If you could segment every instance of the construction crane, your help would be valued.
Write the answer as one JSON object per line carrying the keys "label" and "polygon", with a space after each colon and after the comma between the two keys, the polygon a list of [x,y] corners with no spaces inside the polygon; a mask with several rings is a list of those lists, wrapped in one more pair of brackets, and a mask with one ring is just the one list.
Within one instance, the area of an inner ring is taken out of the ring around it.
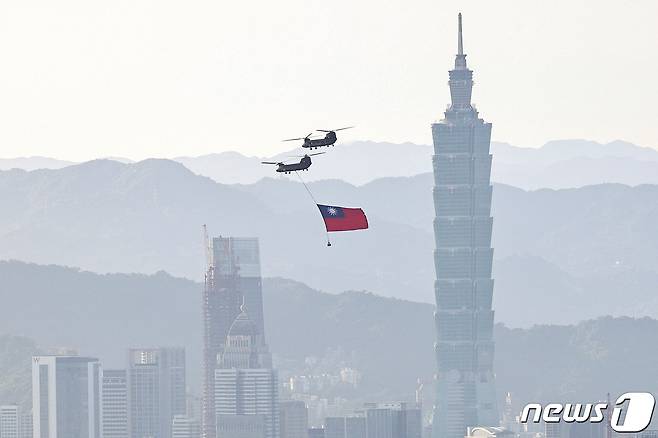
{"label": "construction crane", "polygon": [[205,253],[206,263],[206,272],[211,268],[213,262],[212,259],[212,249],[211,244],[208,233],[206,224],[203,224],[202,228],[203,234],[203,245]]}

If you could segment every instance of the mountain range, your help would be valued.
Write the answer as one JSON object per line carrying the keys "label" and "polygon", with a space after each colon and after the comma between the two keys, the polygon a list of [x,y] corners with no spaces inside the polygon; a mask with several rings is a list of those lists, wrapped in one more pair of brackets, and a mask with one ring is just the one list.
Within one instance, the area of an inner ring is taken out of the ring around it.
{"label": "mountain range", "polygon": [[[605,144],[584,140],[572,139],[549,142],[538,148],[518,147],[506,143],[492,142],[493,165],[492,178],[496,182],[526,189],[551,188],[566,188],[605,183],[619,183],[633,186],[643,184],[658,184],[658,150],[639,146],[623,141],[616,141]],[[309,181],[317,181],[325,179],[340,179],[355,185],[361,185],[383,177],[410,176],[431,172],[432,146],[408,143],[398,144],[382,142],[360,141],[336,145],[336,147],[323,149],[326,154],[315,157],[310,171],[302,176]],[[260,165],[260,161],[294,161],[308,151],[296,149],[270,157],[260,157],[246,156],[232,151],[193,157],[177,157],[173,159],[199,175],[208,176],[221,184],[252,184],[265,177],[275,175],[273,167]],[[15,168],[30,170],[42,168],[58,169],[74,163],[41,157],[0,159],[0,171]],[[127,164],[133,161],[123,158],[112,158]]]}
{"label": "mountain range", "polygon": [[[0,335],[0,377],[0,402],[29,401],[30,356],[57,347],[79,350],[81,354],[99,357],[107,368],[125,366],[125,350],[132,346],[183,345],[187,350],[188,375],[191,386],[198,390],[201,358],[201,285],[185,279],[174,278],[163,272],[148,276],[136,274],[97,274],[55,266],[41,266],[16,262],[0,262]],[[354,367],[363,373],[363,382],[355,396],[364,401],[408,399],[413,396],[417,379],[428,383],[425,398],[430,406],[432,397],[431,381],[435,366],[432,348],[434,338],[433,305],[383,297],[364,292],[323,293],[291,279],[264,279],[264,303],[267,339],[283,379],[292,373],[334,373],[342,366]],[[511,392],[518,407],[528,402],[601,400],[607,391],[616,394],[631,390],[656,391],[655,369],[658,364],[658,354],[650,347],[658,335],[658,321],[647,318],[617,318],[605,317],[581,322],[576,325],[537,325],[527,329],[511,329],[501,324],[495,326],[497,388],[501,401],[506,391]]]}
{"label": "mountain range", "polygon": [[[0,171],[0,202],[4,208],[0,220],[0,259],[15,259],[39,263],[74,266],[97,272],[155,272],[162,270],[198,281],[205,271],[200,225],[207,224],[212,235],[259,236],[263,274],[296,279],[320,290],[337,293],[346,290],[368,290],[378,294],[432,303],[433,299],[432,175],[379,179],[359,187],[338,180],[322,181],[307,185],[319,202],[335,205],[364,207],[372,227],[368,231],[332,234],[333,247],[327,249],[323,223],[313,202],[301,183],[269,178],[250,185],[225,185],[193,173],[180,164],[169,160],[150,160],[128,164],[107,160],[99,160],[55,170]],[[608,184],[572,189],[527,191],[504,185],[494,186],[495,302],[501,318],[514,327],[539,323],[571,323],[602,314],[658,316],[658,303],[653,292],[658,282],[658,270],[654,262],[658,249],[654,220],[658,213],[658,185],[630,186]]]}
{"label": "mountain range", "polygon": [[0,170],[21,169],[28,171],[42,169],[58,169],[79,163],[51,158],[38,156],[31,156],[29,157],[5,158],[0,158]]}

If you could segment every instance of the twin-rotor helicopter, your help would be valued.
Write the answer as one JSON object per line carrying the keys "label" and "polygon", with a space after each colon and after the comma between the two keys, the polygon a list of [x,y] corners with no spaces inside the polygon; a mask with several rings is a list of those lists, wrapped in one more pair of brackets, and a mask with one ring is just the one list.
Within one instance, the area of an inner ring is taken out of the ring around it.
{"label": "twin-rotor helicopter", "polygon": [[282,141],[290,141],[303,140],[304,142],[302,146],[304,148],[308,148],[312,150],[321,147],[328,146],[332,146],[336,143],[337,139],[336,131],[339,131],[353,128],[353,126],[331,130],[317,130],[317,132],[321,132],[325,133],[324,137],[315,139],[311,138],[313,132],[308,134],[306,137],[287,139]]}
{"label": "twin-rotor helicopter", "polygon": [[[313,132],[304,137],[282,140],[285,141],[292,141],[303,140],[302,148],[306,148],[312,150],[322,147],[334,146],[337,140],[336,132],[352,128],[353,126],[331,130],[317,130],[317,132],[322,132],[326,134],[322,137],[318,138],[312,138]],[[276,172],[288,174],[292,172],[308,170],[308,169],[312,164],[311,156],[323,154],[325,152],[321,152],[302,156],[299,162],[295,163],[274,162],[264,161],[261,164],[277,165]]]}
{"label": "twin-rotor helicopter", "polygon": [[[322,204],[318,204],[310,189],[298,172],[308,170],[312,163],[311,156],[319,155],[326,152],[317,152],[303,155],[298,163],[291,163],[264,161],[263,164],[276,165],[276,172],[288,174],[294,171],[304,186],[310,197],[313,202],[319,210],[325,225],[327,236],[327,246],[332,246],[329,236],[329,232],[362,230],[368,228],[368,224],[367,217],[361,208],[355,208],[341,207]],[[316,130],[326,134],[321,138],[311,138],[312,132],[305,137],[285,140],[283,141],[290,141],[303,140],[302,147],[311,150],[321,147],[333,146],[337,140],[336,132],[353,127],[347,127],[333,130]]]}
{"label": "twin-rotor helicopter", "polygon": [[317,155],[324,154],[324,152],[318,152],[320,153],[308,154],[304,155],[298,163],[291,163],[287,164],[283,162],[269,162],[265,161],[261,163],[263,164],[277,165],[276,172],[288,174],[295,171],[302,171],[307,170],[311,166],[312,162],[310,157]]}

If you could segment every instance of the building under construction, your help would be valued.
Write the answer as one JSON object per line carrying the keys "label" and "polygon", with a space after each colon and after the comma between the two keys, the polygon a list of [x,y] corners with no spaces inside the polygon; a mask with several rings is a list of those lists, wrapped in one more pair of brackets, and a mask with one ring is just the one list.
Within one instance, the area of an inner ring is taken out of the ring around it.
{"label": "building under construction", "polygon": [[218,367],[218,356],[224,349],[224,345],[231,326],[240,313],[243,303],[248,312],[256,330],[257,342],[265,344],[259,249],[258,238],[217,237],[213,239],[211,244],[204,229],[207,265],[203,295],[204,338],[202,417],[202,438],[216,438],[216,419],[214,379],[215,371]]}

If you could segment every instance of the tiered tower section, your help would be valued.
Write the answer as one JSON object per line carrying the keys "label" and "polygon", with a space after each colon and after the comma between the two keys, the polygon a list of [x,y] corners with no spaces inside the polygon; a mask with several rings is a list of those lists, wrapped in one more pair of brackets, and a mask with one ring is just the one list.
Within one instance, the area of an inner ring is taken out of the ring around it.
{"label": "tiered tower section", "polygon": [[458,48],[454,69],[449,72],[449,82],[451,101],[443,120],[432,125],[434,149],[433,164],[435,185],[433,193],[436,217],[434,222],[436,283],[435,288],[436,307],[435,322],[437,337],[435,348],[437,364],[436,401],[433,424],[433,438],[464,438],[468,426],[498,426],[498,420],[494,385],[493,358],[494,354],[492,296],[493,290],[492,267],[493,250],[491,246],[492,221],[491,212],[492,187],[490,183],[491,161],[490,146],[491,124],[483,121],[471,103],[472,79],[473,72],[468,69],[462,43],[462,18],[459,14]]}

